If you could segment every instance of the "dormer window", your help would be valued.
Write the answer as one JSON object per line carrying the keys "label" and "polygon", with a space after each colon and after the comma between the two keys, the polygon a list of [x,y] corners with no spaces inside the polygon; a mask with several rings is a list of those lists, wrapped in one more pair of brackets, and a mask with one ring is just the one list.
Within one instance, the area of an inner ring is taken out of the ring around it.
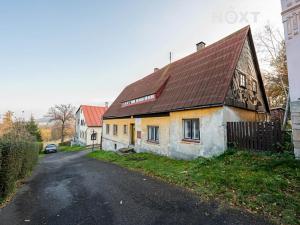
{"label": "dormer window", "polygon": [[240,74],[240,86],[246,88],[246,76],[244,74]]}
{"label": "dormer window", "polygon": [[149,95],[134,99],[130,100],[127,101],[122,103],[122,107],[124,107],[132,105],[141,103],[153,100],[155,100],[156,97],[155,94],[151,94],[153,95]]}

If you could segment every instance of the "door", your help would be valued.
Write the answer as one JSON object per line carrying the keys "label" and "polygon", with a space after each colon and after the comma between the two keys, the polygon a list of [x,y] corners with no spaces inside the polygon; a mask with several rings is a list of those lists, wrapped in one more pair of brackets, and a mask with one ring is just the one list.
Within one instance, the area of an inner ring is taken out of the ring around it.
{"label": "door", "polygon": [[135,124],[130,124],[130,143],[131,145],[135,145]]}

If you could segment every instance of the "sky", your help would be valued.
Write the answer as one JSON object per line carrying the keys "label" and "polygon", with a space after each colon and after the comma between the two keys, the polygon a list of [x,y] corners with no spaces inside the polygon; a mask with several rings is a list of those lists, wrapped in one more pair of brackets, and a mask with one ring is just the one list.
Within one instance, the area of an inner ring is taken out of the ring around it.
{"label": "sky", "polygon": [[16,116],[23,116],[27,118],[32,114],[35,118],[39,118],[47,113],[48,108],[56,104],[72,104],[77,107],[82,104],[103,105],[107,100],[110,104],[127,85],[153,72],[154,67],[160,68],[169,63],[169,52],[172,52],[172,61],[177,60],[192,53],[196,50],[195,44],[203,40],[208,45],[224,37],[249,24],[254,34],[260,32],[268,22],[276,28],[282,29],[280,0],[213,0],[209,1],[193,0],[130,0],[126,1],[78,0],[30,0],[8,1],[0,0],[0,118],[6,111],[10,110],[14,112]]}

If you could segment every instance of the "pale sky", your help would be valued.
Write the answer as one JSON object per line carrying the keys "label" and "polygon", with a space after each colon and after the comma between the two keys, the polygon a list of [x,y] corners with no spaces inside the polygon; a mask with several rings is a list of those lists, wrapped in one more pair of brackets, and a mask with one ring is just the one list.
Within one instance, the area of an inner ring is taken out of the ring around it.
{"label": "pale sky", "polygon": [[105,101],[112,102],[126,85],[151,73],[155,67],[162,67],[169,62],[169,52],[173,52],[173,60],[179,59],[194,52],[196,43],[203,41],[208,45],[229,34],[249,24],[254,34],[262,30],[263,26],[269,23],[277,28],[282,29],[280,0],[213,0],[209,1],[191,0],[156,0],[148,1],[144,0],[112,1],[90,0],[32,0],[11,1],[0,1],[0,100],[0,115],[9,110],[14,111],[16,115],[21,115],[22,110],[27,118],[31,113],[37,118],[43,116],[52,105],[64,103],[70,103],[76,106],[83,104],[103,105]]}

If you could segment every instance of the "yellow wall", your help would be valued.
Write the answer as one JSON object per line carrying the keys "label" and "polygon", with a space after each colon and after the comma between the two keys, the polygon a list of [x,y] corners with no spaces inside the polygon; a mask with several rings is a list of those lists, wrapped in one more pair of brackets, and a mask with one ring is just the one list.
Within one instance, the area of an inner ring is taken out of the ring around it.
{"label": "yellow wall", "polygon": [[[170,112],[169,116],[159,117],[133,118],[104,120],[103,131],[103,148],[107,150],[115,150],[129,146],[130,142],[130,124],[135,123],[135,150],[138,152],[150,151],[159,154],[173,157],[186,159],[193,158],[200,156],[209,157],[214,155],[218,155],[225,151],[227,145],[226,134],[226,122],[233,121],[255,121],[257,117],[256,112],[226,106],[224,107],[215,107],[203,109],[185,110],[184,111]],[[193,119],[195,118],[199,118],[200,124],[200,142],[188,142],[183,140],[183,119]],[[159,143],[154,143],[148,142],[148,126],[159,126]],[[118,125],[118,136],[113,136],[113,126],[114,124]],[[110,134],[106,135],[106,124],[110,124]],[[126,123],[128,130],[127,134],[123,134],[123,127]],[[141,131],[141,139],[137,139],[137,132]]]}
{"label": "yellow wall", "polygon": [[[126,147],[129,145],[130,135],[130,125],[131,123],[135,123],[135,120],[132,118],[127,118],[125,119],[108,119],[110,120],[105,119],[103,122],[103,141],[105,141],[105,140],[119,142],[116,144],[119,144],[118,148],[125,147]],[[113,135],[113,125],[117,125],[118,127],[118,131],[117,135]],[[107,146],[105,146],[105,142],[103,148],[107,147],[109,150],[113,150],[112,147],[114,147],[112,144]],[[110,125],[109,134],[106,133],[106,124],[108,124]],[[127,132],[125,135],[124,132],[124,125],[127,125]]]}

